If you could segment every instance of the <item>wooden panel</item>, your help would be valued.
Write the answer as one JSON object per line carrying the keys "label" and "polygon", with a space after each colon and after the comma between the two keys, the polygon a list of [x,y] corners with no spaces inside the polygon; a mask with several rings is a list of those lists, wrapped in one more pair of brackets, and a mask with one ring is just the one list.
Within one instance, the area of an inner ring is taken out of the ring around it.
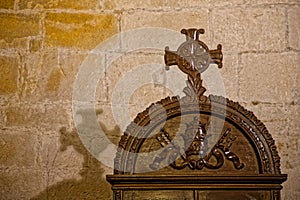
{"label": "wooden panel", "polygon": [[189,200],[194,199],[194,192],[191,190],[124,190],[123,193],[123,198],[127,200]]}
{"label": "wooden panel", "polygon": [[200,200],[262,200],[269,199],[271,198],[270,191],[264,191],[260,190],[256,191],[250,190],[220,190],[216,191],[208,190],[206,191],[197,191],[197,195],[195,199]]}

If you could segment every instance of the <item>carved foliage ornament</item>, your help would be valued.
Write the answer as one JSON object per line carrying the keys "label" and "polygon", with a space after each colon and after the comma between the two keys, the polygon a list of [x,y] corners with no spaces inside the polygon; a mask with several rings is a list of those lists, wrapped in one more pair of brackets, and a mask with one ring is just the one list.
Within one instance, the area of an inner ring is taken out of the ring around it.
{"label": "carved foliage ornament", "polygon": [[[174,162],[170,162],[171,164],[170,166],[175,169],[182,169],[188,166],[191,169],[196,169],[200,170],[205,167],[209,169],[218,169],[222,167],[224,163],[224,157],[233,163],[234,167],[237,169],[242,169],[244,165],[240,160],[236,154],[230,151],[230,148],[237,136],[231,136],[231,131],[228,127],[225,132],[221,136],[218,141],[209,153],[205,155],[205,148],[207,148],[206,139],[207,134],[205,124],[202,124],[196,116],[193,121],[188,124],[185,133],[180,134],[184,141],[186,151],[182,154],[180,150],[180,146],[174,143],[170,138],[168,132],[164,129],[162,129],[160,134],[156,138],[160,143],[162,147],[164,147],[169,144],[173,144],[170,148],[166,148],[159,156],[155,158],[154,162],[149,166],[156,171],[160,166],[160,162],[166,159],[175,160]],[[213,156],[217,162],[211,163],[210,161]],[[179,159],[175,159],[179,156]]]}

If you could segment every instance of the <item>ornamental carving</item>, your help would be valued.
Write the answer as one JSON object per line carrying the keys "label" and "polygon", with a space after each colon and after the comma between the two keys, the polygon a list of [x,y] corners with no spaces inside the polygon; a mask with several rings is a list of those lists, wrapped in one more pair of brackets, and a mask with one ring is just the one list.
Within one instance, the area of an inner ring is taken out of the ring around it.
{"label": "ornamental carving", "polygon": [[[237,169],[242,169],[244,165],[236,154],[230,151],[230,148],[237,136],[231,135],[230,127],[226,129],[210,152],[206,155],[207,147],[207,141],[206,139],[207,135],[206,128],[206,124],[202,124],[196,116],[193,121],[187,125],[185,133],[181,134],[182,139],[183,138],[186,151],[182,153],[179,145],[174,143],[170,138],[168,132],[164,129],[162,129],[160,134],[156,138],[163,148],[164,147],[169,144],[171,144],[171,148],[166,148],[159,156],[155,158],[153,163],[149,166],[154,170],[160,168],[160,162],[166,159],[175,160],[174,162],[170,162],[172,167],[175,169],[182,169],[188,167],[193,170],[196,169],[200,170],[204,167],[210,169],[218,169],[222,167],[224,163],[224,157],[233,163],[234,167]],[[215,163],[210,162],[213,156]],[[175,158],[180,157],[177,159]]]}
{"label": "ornamental carving", "polygon": [[172,65],[177,65],[180,70],[187,75],[186,85],[183,89],[185,96],[181,97],[177,96],[167,97],[152,104],[137,116],[128,127],[121,138],[114,162],[114,175],[106,177],[113,186],[115,199],[135,199],[135,196],[142,197],[146,194],[153,194],[153,198],[167,198],[173,195],[175,190],[177,195],[183,198],[194,199],[202,198],[207,199],[244,199],[249,196],[258,199],[280,199],[281,184],[286,180],[287,176],[280,171],[280,160],[274,140],[263,123],[251,112],[247,110],[238,103],[221,96],[210,95],[206,97],[201,74],[214,63],[221,69],[223,60],[222,47],[219,43],[216,49],[210,50],[206,44],[200,40],[200,36],[205,33],[204,29],[193,29],[184,29],[180,32],[186,36],[186,41],[181,44],[176,51],[172,51],[166,46],[164,58],[167,71]]}
{"label": "ornamental carving", "polygon": [[177,51],[170,51],[168,46],[167,48],[166,46],[164,58],[167,71],[171,65],[177,65],[180,70],[188,75],[187,86],[183,91],[193,101],[197,100],[203,102],[208,99],[203,95],[206,90],[202,85],[201,74],[203,72],[208,68],[210,64],[215,63],[220,68],[222,67],[222,63],[223,57],[221,44],[217,45],[217,49],[210,50],[205,43],[200,40],[200,35],[205,33],[204,29],[184,29],[180,32],[186,35],[186,41],[180,45]]}

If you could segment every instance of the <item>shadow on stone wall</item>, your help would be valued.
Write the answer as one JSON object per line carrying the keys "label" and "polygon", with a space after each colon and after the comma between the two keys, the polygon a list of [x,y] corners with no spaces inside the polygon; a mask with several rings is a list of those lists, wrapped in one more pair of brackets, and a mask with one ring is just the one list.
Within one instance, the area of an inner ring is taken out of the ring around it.
{"label": "shadow on stone wall", "polygon": [[[60,151],[65,151],[69,146],[73,146],[74,150],[83,155],[84,159],[82,168],[80,172],[81,180],[71,179],[67,179],[57,183],[48,187],[43,191],[35,197],[31,198],[32,200],[49,199],[99,199],[103,200],[108,199],[112,199],[112,193],[110,184],[106,180],[104,174],[103,176],[104,170],[102,164],[88,152],[82,143],[75,129],[71,131],[67,131],[65,127],[60,128]],[[117,139],[116,136],[120,136],[120,128],[116,125],[113,130],[108,130],[103,123],[100,122],[100,125],[106,134],[108,136],[113,136],[108,138],[115,143]],[[97,115],[101,114],[103,110],[97,110]]]}

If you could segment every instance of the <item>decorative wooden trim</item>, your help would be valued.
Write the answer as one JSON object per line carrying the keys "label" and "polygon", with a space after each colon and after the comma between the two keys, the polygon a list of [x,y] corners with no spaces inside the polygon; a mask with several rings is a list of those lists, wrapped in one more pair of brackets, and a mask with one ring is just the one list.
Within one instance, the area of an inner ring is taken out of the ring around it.
{"label": "decorative wooden trim", "polygon": [[163,175],[165,176],[157,175],[107,175],[107,179],[110,183],[114,185],[114,188],[131,189],[137,189],[150,188],[154,189],[161,188],[168,189],[185,188],[185,187],[197,189],[197,188],[214,189],[220,189],[220,185],[224,188],[228,188],[228,184],[229,186],[236,185],[232,188],[241,189],[273,189],[274,191],[279,190],[283,187],[280,184],[287,180],[287,175],[283,174],[277,175],[262,174],[260,175],[253,175],[243,176],[239,175],[227,176],[226,175],[220,176],[202,176],[180,175]]}
{"label": "decorative wooden trim", "polygon": [[122,196],[122,190],[118,189],[119,190],[114,190],[114,195],[113,193],[114,197],[114,200],[122,200],[123,199]]}
{"label": "decorative wooden trim", "polygon": [[202,176],[186,175],[166,175],[162,176],[153,174],[155,175],[107,175],[107,177],[111,182],[116,183],[120,179],[121,179],[125,181],[146,182],[151,180],[153,183],[156,182],[169,182],[170,180],[177,181],[183,181],[191,183],[198,181],[200,182],[205,181],[211,183],[221,182],[244,183],[249,180],[250,182],[248,183],[254,183],[259,182],[256,184],[262,184],[269,183],[280,184],[287,179],[287,175],[285,174],[276,175],[270,174],[247,175],[228,175],[210,176],[200,175]]}

